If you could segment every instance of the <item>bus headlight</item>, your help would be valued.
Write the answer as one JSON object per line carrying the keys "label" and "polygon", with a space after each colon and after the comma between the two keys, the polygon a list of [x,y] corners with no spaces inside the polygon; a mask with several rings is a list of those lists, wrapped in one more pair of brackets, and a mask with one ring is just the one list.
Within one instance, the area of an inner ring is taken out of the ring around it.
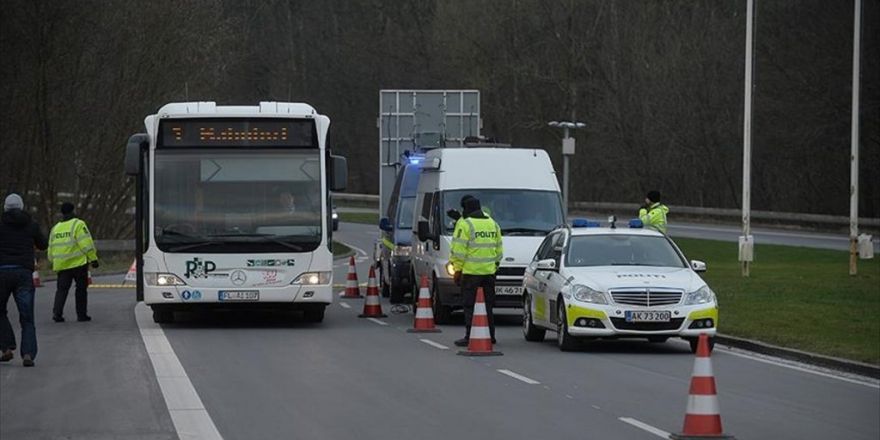
{"label": "bus headlight", "polygon": [[572,289],[572,293],[575,299],[585,302],[597,304],[607,304],[607,299],[604,293],[583,285],[575,285]]}
{"label": "bus headlight", "polygon": [[706,285],[699,289],[693,292],[688,293],[685,301],[685,305],[694,305],[710,303],[716,301],[716,297],[713,291]]}
{"label": "bus headlight", "polygon": [[331,277],[331,272],[306,272],[301,274],[297,277],[290,283],[293,285],[314,285],[329,284]]}
{"label": "bus headlight", "polygon": [[173,274],[167,273],[144,273],[144,280],[147,285],[156,286],[176,286],[187,285],[180,278]]}

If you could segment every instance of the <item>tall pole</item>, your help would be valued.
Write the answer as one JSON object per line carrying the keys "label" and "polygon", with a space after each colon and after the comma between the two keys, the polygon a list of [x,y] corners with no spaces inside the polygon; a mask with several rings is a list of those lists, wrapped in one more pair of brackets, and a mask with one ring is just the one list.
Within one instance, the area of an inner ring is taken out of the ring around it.
{"label": "tall pole", "polygon": [[753,58],[753,32],[754,10],[754,0],[747,0],[746,46],[745,57],[745,81],[743,151],[743,170],[742,211],[743,236],[740,243],[740,259],[742,263],[742,276],[749,277],[753,243],[751,239],[750,224],[750,178],[751,156],[751,122],[752,118]]}
{"label": "tall pole", "polygon": [[[564,216],[563,220],[567,222],[569,207],[569,158],[570,154],[565,154],[565,150],[563,153],[563,212]],[[567,139],[569,138],[569,127],[566,126],[564,129],[564,138]]]}
{"label": "tall pole", "polygon": [[859,117],[860,61],[861,19],[861,0],[855,0],[854,13],[853,54],[851,137],[851,167],[850,212],[850,246],[849,275],[857,275],[858,251],[858,231],[859,157]]}

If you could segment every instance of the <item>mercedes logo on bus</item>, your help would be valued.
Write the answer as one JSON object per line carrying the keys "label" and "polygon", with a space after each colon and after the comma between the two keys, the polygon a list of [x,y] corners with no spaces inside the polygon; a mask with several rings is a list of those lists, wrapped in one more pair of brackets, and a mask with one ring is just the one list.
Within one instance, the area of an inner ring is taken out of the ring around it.
{"label": "mercedes logo on bus", "polygon": [[237,286],[240,286],[244,284],[247,278],[245,272],[241,270],[236,270],[230,274],[230,278],[232,283]]}

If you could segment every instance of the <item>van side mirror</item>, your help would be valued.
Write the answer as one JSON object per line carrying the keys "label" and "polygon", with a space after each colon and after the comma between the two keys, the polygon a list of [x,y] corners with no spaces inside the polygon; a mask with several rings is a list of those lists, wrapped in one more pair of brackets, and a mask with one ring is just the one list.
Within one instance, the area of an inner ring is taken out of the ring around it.
{"label": "van side mirror", "polygon": [[540,270],[551,270],[555,271],[557,268],[555,259],[542,259],[544,260],[539,260],[537,263],[537,269]]}
{"label": "van side mirror", "polygon": [[422,220],[418,222],[417,229],[417,235],[419,240],[423,242],[427,241],[430,237],[429,225],[427,220]]}
{"label": "van side mirror", "polygon": [[130,136],[125,149],[124,166],[125,173],[130,176],[135,176],[140,174],[141,157],[142,151],[149,147],[149,136],[144,133],[138,133]]}
{"label": "van side mirror", "polygon": [[697,260],[692,260],[691,263],[691,267],[694,271],[699,273],[704,272],[706,272],[707,268],[707,266],[705,262]]}
{"label": "van side mirror", "polygon": [[329,169],[330,177],[330,191],[344,191],[347,186],[347,160],[345,157],[330,154],[330,160]]}
{"label": "van side mirror", "polygon": [[380,219],[379,224],[379,229],[383,231],[390,232],[394,229],[393,228],[390,221],[387,217],[384,217]]}

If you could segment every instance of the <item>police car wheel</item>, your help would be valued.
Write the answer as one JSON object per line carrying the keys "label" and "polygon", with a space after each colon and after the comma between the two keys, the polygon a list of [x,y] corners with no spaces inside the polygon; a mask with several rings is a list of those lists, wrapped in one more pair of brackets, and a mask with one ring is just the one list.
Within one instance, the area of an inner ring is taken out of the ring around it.
{"label": "police car wheel", "polygon": [[153,319],[155,323],[170,323],[174,322],[174,314],[172,310],[166,308],[160,307],[153,307]]}
{"label": "police car wheel", "polygon": [[579,346],[579,342],[568,333],[568,327],[565,306],[564,301],[558,301],[557,326],[557,345],[561,351],[571,351],[576,350]]}
{"label": "police car wheel", "polygon": [[531,310],[531,298],[527,293],[524,297],[523,330],[524,337],[527,341],[534,342],[542,342],[544,339],[546,334],[546,330],[536,327],[532,321]]}

